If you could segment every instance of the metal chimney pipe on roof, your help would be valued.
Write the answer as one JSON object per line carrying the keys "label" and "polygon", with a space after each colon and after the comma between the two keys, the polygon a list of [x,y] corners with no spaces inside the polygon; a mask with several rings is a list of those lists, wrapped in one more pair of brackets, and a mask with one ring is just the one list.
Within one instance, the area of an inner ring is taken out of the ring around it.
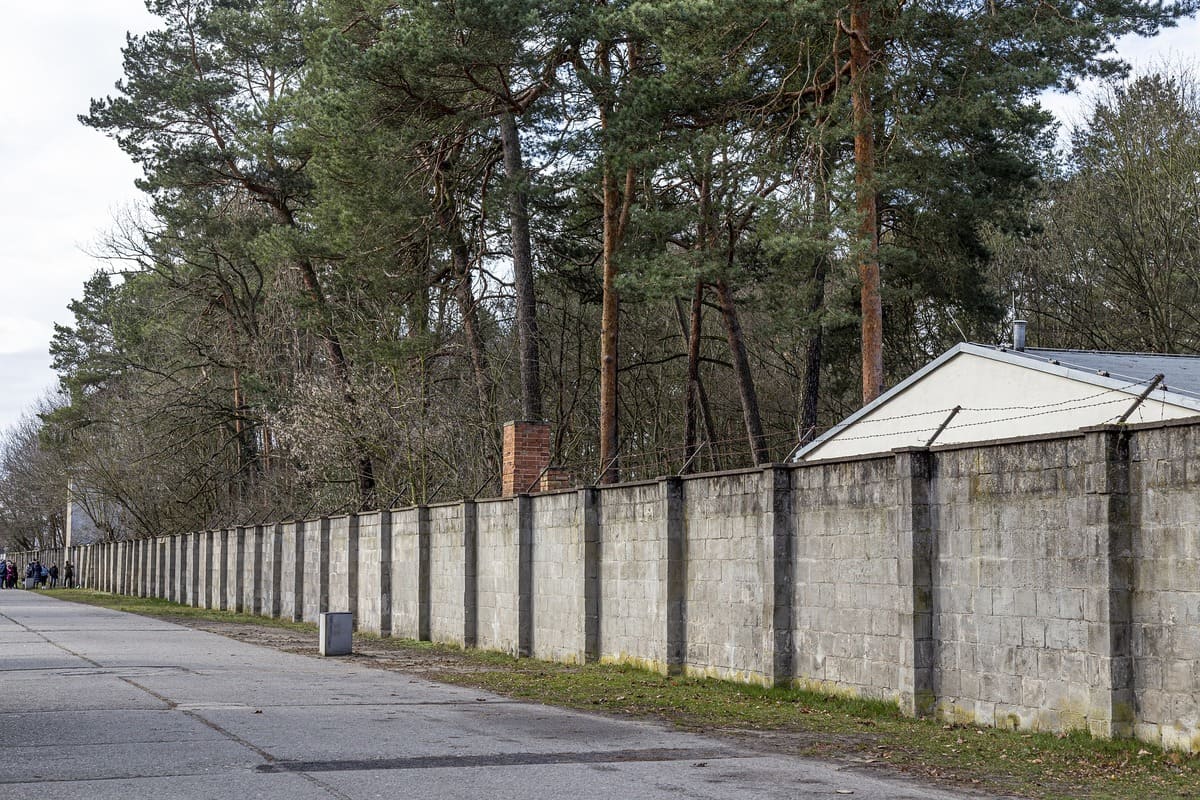
{"label": "metal chimney pipe on roof", "polygon": [[1027,322],[1024,320],[1014,320],[1013,325],[1013,350],[1020,352],[1024,351],[1026,346],[1026,332]]}

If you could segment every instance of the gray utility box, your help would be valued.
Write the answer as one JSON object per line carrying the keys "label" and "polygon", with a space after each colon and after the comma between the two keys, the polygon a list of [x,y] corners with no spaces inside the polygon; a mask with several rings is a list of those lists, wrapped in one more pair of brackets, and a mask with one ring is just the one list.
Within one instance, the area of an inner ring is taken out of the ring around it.
{"label": "gray utility box", "polygon": [[322,656],[331,656],[346,655],[352,653],[352,639],[353,615],[349,612],[325,612],[320,614],[319,631],[319,651]]}

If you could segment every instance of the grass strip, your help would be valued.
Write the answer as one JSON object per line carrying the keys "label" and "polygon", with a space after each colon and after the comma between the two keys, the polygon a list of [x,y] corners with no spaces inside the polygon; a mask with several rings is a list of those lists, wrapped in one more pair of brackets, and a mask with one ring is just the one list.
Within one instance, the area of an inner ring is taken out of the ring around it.
{"label": "grass strip", "polygon": [[[706,678],[667,676],[628,666],[609,664],[571,665],[410,640],[356,634],[356,651],[368,654],[386,667],[389,654],[402,659],[405,668],[435,680],[487,690],[515,698],[630,717],[662,719],[685,729],[736,736],[755,746],[779,752],[854,762],[866,768],[898,771],[943,784],[965,786],[982,792],[1052,800],[1145,800],[1149,798],[1200,797],[1200,756],[1171,752],[1133,740],[1100,740],[1080,731],[1067,734],[1036,733],[947,724],[937,720],[905,718],[894,704],[783,687],[767,688]],[[178,622],[193,621],[288,629],[315,639],[315,625],[184,606],[159,599],[127,597],[85,590],[52,591],[55,597]]]}
{"label": "grass strip", "polygon": [[177,622],[190,620],[223,623],[232,623],[282,629],[315,634],[319,626],[305,622],[297,622],[223,610],[193,607],[157,598],[124,596],[86,589],[53,589],[40,591],[57,599],[75,602]]}

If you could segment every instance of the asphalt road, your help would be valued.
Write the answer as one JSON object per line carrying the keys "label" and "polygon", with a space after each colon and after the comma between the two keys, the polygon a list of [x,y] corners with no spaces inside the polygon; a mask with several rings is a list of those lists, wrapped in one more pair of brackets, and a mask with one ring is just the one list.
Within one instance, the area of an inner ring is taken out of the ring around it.
{"label": "asphalt road", "polygon": [[891,800],[945,800],[979,795],[953,794],[820,762],[748,751],[726,741],[676,731],[657,724],[619,720],[532,704],[340,661],[289,654],[142,617],[59,601],[34,591],[0,591],[0,798],[52,797],[57,799],[279,798],[283,800],[393,798],[497,800],[535,798],[642,800],[646,798],[887,798]]}

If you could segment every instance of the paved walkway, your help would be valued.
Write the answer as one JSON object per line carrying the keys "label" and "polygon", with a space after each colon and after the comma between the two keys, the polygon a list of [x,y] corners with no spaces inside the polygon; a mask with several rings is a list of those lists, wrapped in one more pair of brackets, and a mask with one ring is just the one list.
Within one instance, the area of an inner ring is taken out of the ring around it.
{"label": "paved walkway", "polygon": [[57,799],[282,798],[286,800],[317,798],[459,798],[477,800],[568,797],[572,800],[664,798],[887,798],[891,800],[944,800],[962,796],[877,778],[817,762],[747,752],[732,744],[643,722],[624,721],[525,703],[338,661],[289,654],[150,619],[62,601],[31,591],[1,591],[0,596],[0,798],[52,797]]}

